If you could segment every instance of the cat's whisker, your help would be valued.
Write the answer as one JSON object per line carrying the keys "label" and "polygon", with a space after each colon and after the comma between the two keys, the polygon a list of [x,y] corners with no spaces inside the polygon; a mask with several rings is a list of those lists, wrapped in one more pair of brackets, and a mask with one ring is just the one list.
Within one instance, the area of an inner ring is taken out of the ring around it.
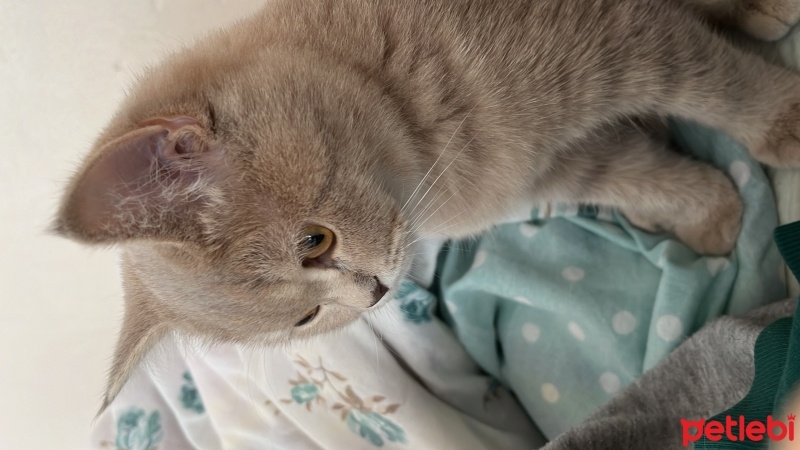
{"label": "cat's whisker", "polygon": [[418,230],[427,222],[433,217],[434,217],[439,210],[447,204],[449,200],[453,198],[454,196],[460,192],[461,188],[459,188],[454,192],[443,202],[441,204],[438,208],[428,215],[426,219],[415,227],[415,231]]}
{"label": "cat's whisker", "polygon": [[447,171],[458,158],[462,152],[466,149],[481,132],[484,129],[482,128],[478,130],[453,158],[447,166],[443,169],[423,195],[414,207],[414,211],[418,205],[422,202],[433,187],[438,181]]}
{"label": "cat's whisker", "polygon": [[[399,359],[403,359],[402,355],[400,355],[397,351],[393,349],[391,345],[384,342],[383,333],[373,327],[373,331],[378,337],[381,340],[383,348],[384,348]],[[389,310],[386,314],[389,314],[390,319],[392,319],[397,327],[400,333],[404,332],[405,326],[402,321],[402,318],[398,316],[394,310]],[[390,308],[381,308],[381,314],[385,313],[383,311]]]}
{"label": "cat's whisker", "polygon": [[266,361],[267,360],[266,349],[262,348],[262,352],[261,353],[262,357],[261,366],[265,383],[264,383],[270,394],[270,398],[277,400],[270,378],[268,375]]}
{"label": "cat's whisker", "polygon": [[[283,410],[278,406],[280,403],[279,398],[276,394],[270,378],[268,375],[267,369],[266,354],[262,364],[262,368],[264,375],[265,384],[269,392],[270,396],[270,400],[274,405],[274,406],[281,414],[285,414],[290,417],[293,415],[290,408]],[[290,351],[286,350],[287,357],[290,357],[288,352]]]}
{"label": "cat's whisker", "polygon": [[[420,264],[417,262],[412,260],[411,263],[411,267],[414,268],[421,268]],[[409,255],[409,258],[412,258],[421,255],[425,254],[420,252],[412,255]]]}
{"label": "cat's whisker", "polygon": [[374,347],[375,355],[376,379],[380,381],[380,356],[378,343],[378,339],[376,335],[377,332],[371,320],[372,316],[372,310],[368,310],[368,316],[366,320],[372,331],[372,335]]}
{"label": "cat's whisker", "polygon": [[[247,397],[250,403],[251,409],[260,410],[254,406],[256,406],[253,394],[253,379],[251,375],[252,371],[252,367],[253,353],[255,352],[250,351],[246,362],[243,362],[245,366],[244,372],[245,376],[245,390],[247,393]],[[262,416],[262,420],[264,419]]]}
{"label": "cat's whisker", "polygon": [[[448,201],[454,197],[461,189],[459,187],[458,191],[457,191],[450,195],[450,197],[441,204],[436,210],[429,214],[427,218],[415,228],[411,230],[415,236],[420,237],[417,233],[425,222],[427,222],[431,217],[435,216],[437,211],[446,205]],[[464,213],[464,210],[463,210],[457,214],[444,222],[437,225],[437,227],[442,225],[453,219],[453,217],[457,217]],[[426,235],[430,236],[430,232]]]}
{"label": "cat's whisker", "polygon": [[449,229],[462,224],[466,221],[461,221],[450,225],[444,228],[440,228],[449,222],[463,213],[463,211],[455,215],[435,228],[425,235],[419,237],[407,245],[410,246],[419,241],[430,237]]}
{"label": "cat's whisker", "polygon": [[[378,332],[376,334],[379,340],[380,340],[381,346],[388,349],[389,348],[384,341],[383,334]],[[377,316],[377,314],[371,313],[373,317]]]}
{"label": "cat's whisker", "polygon": [[[403,213],[409,203],[414,197],[427,179],[430,174],[438,162],[442,157],[447,149],[452,140],[456,135],[467,119],[478,105],[477,103],[465,116],[456,128],[444,147],[436,159],[422,179],[413,191],[405,203],[400,209]],[[413,210],[410,212],[413,213]]]}
{"label": "cat's whisker", "polygon": [[[438,210],[442,207],[456,194],[454,192],[437,210],[431,213],[420,225],[415,227],[411,226],[406,230],[403,231],[404,235],[404,240],[410,236],[413,240],[405,244],[403,248],[407,249],[417,242],[426,239],[432,235],[430,234],[426,234],[422,236],[416,234],[419,230],[420,227],[432,217],[433,217]],[[406,255],[406,258],[411,258],[418,255],[423,253],[417,253],[413,255]],[[412,268],[415,264],[412,258]]]}
{"label": "cat's whisker", "polygon": [[[462,188],[460,187],[432,213],[420,224],[416,224],[422,216],[429,208],[433,206],[440,197],[446,192],[446,188],[439,187],[439,192],[434,199],[430,201],[423,211],[416,216],[409,227],[409,231],[412,233],[416,233],[422,225],[426,222],[459,192]],[[458,157],[482,131],[482,129],[477,131],[473,137],[467,142],[434,181],[414,208],[416,211],[417,206],[421,203],[440,178],[449,168],[455,161]],[[466,180],[468,182],[474,186],[473,182]]]}
{"label": "cat's whisker", "polygon": [[[414,212],[427,196],[431,189],[435,186],[438,181],[466,148],[477,136],[481,132],[483,128],[480,128],[473,136],[462,148],[439,174],[430,185],[421,198],[417,202],[412,209],[409,215],[413,215]],[[477,106],[477,103],[467,114],[454,132],[447,144],[448,145],[457,131]],[[439,155],[440,157],[444,154],[444,149]],[[425,179],[428,176],[427,173]],[[438,163],[439,158],[437,158]]]}
{"label": "cat's whisker", "polygon": [[417,224],[422,218],[429,209],[435,205],[437,200],[448,191],[440,188],[438,193],[426,206],[426,207],[415,216],[409,225],[409,230],[416,231],[419,227]]}

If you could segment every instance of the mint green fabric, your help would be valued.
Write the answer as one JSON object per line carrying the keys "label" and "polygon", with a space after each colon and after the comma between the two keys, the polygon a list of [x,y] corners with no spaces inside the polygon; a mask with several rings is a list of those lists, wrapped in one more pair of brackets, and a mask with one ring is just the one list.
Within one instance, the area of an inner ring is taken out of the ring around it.
{"label": "mint green fabric", "polygon": [[[501,225],[474,240],[451,243],[440,256],[436,292],[440,299],[440,312],[448,321],[469,353],[486,371],[513,390],[542,433],[550,439],[573,426],[656,363],[705,322],[724,313],[740,313],[785,296],[782,262],[770,235],[778,222],[773,194],[762,168],[749,157],[745,149],[725,136],[691,124],[675,124],[674,137],[680,146],[729,173],[739,186],[745,205],[743,234],[730,257],[705,257],[696,254],[671,236],[647,234],[629,225],[622,216],[599,208],[559,206],[546,220],[540,211],[533,211],[530,222]],[[413,296],[417,288],[404,290]]]}

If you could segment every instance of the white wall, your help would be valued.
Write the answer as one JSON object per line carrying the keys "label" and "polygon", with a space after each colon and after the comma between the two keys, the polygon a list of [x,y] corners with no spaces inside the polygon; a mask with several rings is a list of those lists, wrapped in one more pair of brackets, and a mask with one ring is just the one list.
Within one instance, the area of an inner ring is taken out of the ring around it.
{"label": "white wall", "polygon": [[0,449],[78,449],[87,447],[89,429],[100,398],[106,368],[120,319],[121,292],[115,251],[90,250],[44,233],[64,183],[112,112],[138,69],[158,59],[167,50],[214,26],[230,22],[256,8],[264,0],[0,0]]}

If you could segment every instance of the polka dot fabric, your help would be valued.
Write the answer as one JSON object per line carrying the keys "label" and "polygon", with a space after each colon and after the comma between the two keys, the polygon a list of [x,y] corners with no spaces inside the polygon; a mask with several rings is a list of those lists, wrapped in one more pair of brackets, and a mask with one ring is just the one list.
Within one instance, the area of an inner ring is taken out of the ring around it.
{"label": "polka dot fabric", "polygon": [[708,320],[724,313],[740,313],[786,295],[778,269],[782,263],[770,236],[778,220],[772,192],[762,168],[752,161],[744,148],[722,135],[688,124],[674,124],[677,144],[728,173],[740,189],[746,206],[742,234],[732,255],[725,257],[706,257],[696,254],[671,236],[649,234],[630,226],[623,217],[610,209],[554,205],[545,212],[533,211],[530,222],[499,225],[483,238],[449,244],[438,267],[440,310],[472,357],[488,372],[513,390],[542,433],[551,438],[575,425],[650,368]]}

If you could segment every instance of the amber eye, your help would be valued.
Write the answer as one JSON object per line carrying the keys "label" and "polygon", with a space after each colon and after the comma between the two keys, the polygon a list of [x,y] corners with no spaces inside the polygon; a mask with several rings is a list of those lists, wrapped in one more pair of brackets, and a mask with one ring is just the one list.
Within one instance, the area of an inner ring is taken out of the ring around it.
{"label": "amber eye", "polygon": [[309,226],[304,230],[303,237],[300,244],[305,252],[305,260],[320,258],[322,256],[332,247],[334,240],[334,236],[331,230],[321,226]]}
{"label": "amber eye", "polygon": [[320,309],[320,306],[318,306],[313,309],[304,317],[298,322],[295,325],[295,327],[303,326],[313,320],[318,313]]}

